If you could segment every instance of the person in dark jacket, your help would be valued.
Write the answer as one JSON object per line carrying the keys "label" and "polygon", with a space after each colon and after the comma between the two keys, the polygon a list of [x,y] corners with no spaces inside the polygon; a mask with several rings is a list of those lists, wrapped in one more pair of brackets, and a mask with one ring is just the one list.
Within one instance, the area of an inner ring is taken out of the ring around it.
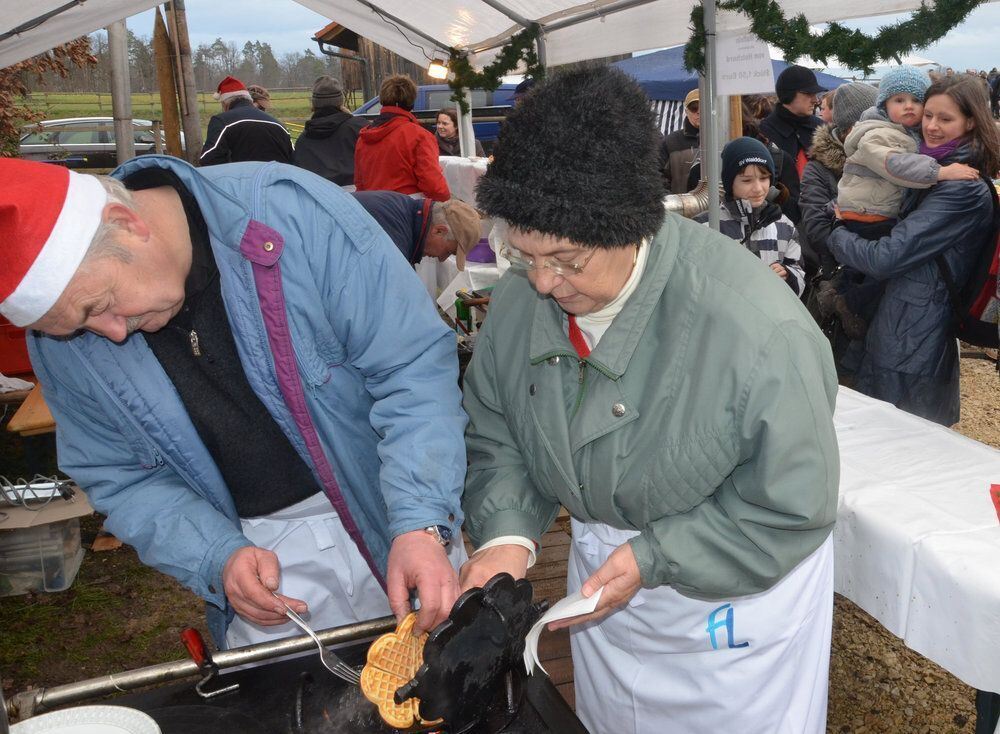
{"label": "person in dark jacket", "polygon": [[[459,140],[457,107],[447,107],[441,109],[436,117],[435,134],[439,149],[439,156],[461,156]],[[485,153],[481,142],[475,138],[474,155],[478,157],[485,157]]]}
{"label": "person in dark jacket", "polygon": [[213,97],[220,101],[224,111],[210,118],[206,139],[200,161],[202,166],[233,162],[256,161],[276,161],[284,163],[292,163],[293,151],[289,133],[278,120],[255,106],[251,94],[241,81],[228,75],[219,85]]}
{"label": "person in dark jacket", "polygon": [[817,94],[826,90],[818,84],[814,73],[805,67],[793,65],[786,68],[778,77],[776,84],[778,103],[770,115],[761,121],[761,131],[786,154],[793,163],[796,174],[794,185],[790,187],[790,204],[785,210],[796,225],[800,221],[801,215],[798,209],[799,191],[799,181],[807,161],[807,154],[812,144],[813,134],[822,121],[813,114],[817,103]]}
{"label": "person in dark jacket", "polygon": [[404,75],[395,75],[387,78],[381,85],[379,98],[382,106],[379,117],[361,132],[355,150],[355,185],[358,190],[388,190],[408,194],[418,193],[438,201],[446,201],[452,197],[439,162],[438,146],[433,135],[421,125],[411,111],[416,100],[417,88],[412,79]]}
{"label": "person in dark jacket", "polygon": [[844,139],[866,110],[874,106],[878,91],[870,85],[862,83],[852,83],[841,86],[828,95],[833,97],[833,123],[818,127],[814,134],[808,161],[803,171],[800,184],[799,207],[801,215],[800,229],[804,236],[803,249],[816,255],[821,278],[827,280],[833,276],[838,264],[829,251],[827,244],[832,225],[828,204],[837,200],[838,183],[842,175],[845,162]]}
{"label": "person in dark jacket", "polygon": [[699,89],[694,89],[687,94],[684,101],[685,117],[681,128],[672,132],[664,138],[661,148],[660,156],[663,166],[662,171],[665,188],[671,193],[676,194],[685,193],[693,188],[689,183],[689,175],[700,150],[700,106]]}
{"label": "person in dark jacket", "polygon": [[[992,196],[985,180],[942,181],[929,189],[907,189],[900,220],[888,236],[872,241],[837,225],[827,241],[837,260],[885,283],[885,289],[867,333],[855,386],[859,391],[942,425],[951,425],[960,419],[958,344],[952,327],[953,308],[940,265],[943,261],[958,288],[965,286],[981,248],[994,237]],[[988,99],[978,79],[948,76],[934,83],[926,92],[920,152],[946,164],[963,161],[991,177],[1000,169],[1000,135],[991,116]]]}
{"label": "person in dark jacket", "polygon": [[465,256],[479,241],[481,234],[480,218],[475,209],[459,199],[453,198],[446,202],[438,202],[424,198],[416,198],[395,192],[385,191],[353,192],[354,197],[376,221],[387,234],[411,265],[416,265],[424,257],[433,257],[442,261],[455,254],[459,271],[464,269]]}
{"label": "person in dark jacket", "polygon": [[313,113],[296,143],[294,153],[294,163],[341,186],[354,185],[354,157],[356,143],[360,132],[368,123],[362,118],[353,116],[345,104],[345,99],[341,82],[332,76],[324,75],[316,79],[313,86],[311,102]]}

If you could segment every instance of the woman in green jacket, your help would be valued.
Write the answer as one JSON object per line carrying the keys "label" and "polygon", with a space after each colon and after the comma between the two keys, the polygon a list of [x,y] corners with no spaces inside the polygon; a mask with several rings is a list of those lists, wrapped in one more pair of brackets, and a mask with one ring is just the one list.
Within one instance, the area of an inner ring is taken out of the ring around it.
{"label": "woman in green jacket", "polygon": [[614,69],[568,71],[543,84],[509,116],[476,197],[479,209],[507,223],[502,252],[515,269],[500,281],[464,383],[470,468],[463,501],[468,531],[478,550],[462,571],[463,587],[480,585],[501,570],[522,578],[561,504],[574,516],[568,586],[588,597],[604,587],[594,613],[571,621],[578,713],[591,732],[720,732],[824,732],[832,604],[832,528],[836,511],[839,462],[832,420],[837,383],[828,345],[790,289],[739,244],[692,222],[664,214],[652,116],[639,86]]}

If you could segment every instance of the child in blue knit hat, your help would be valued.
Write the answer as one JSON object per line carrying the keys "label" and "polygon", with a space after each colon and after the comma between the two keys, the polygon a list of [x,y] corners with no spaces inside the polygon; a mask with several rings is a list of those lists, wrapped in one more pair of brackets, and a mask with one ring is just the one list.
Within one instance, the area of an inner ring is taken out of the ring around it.
{"label": "child in blue knit hat", "polygon": [[[837,208],[845,226],[869,240],[876,240],[888,234],[897,221],[905,188],[927,188],[942,180],[965,180],[978,178],[978,171],[958,162],[943,167],[932,157],[918,153],[924,98],[931,81],[926,73],[912,66],[900,66],[886,74],[880,82],[875,108],[865,113],[845,137],[844,149],[847,156],[842,177],[838,186]],[[862,338],[881,294],[882,286],[869,280],[857,287],[865,279],[857,272],[845,272],[831,309],[839,315],[846,334],[852,338]]]}

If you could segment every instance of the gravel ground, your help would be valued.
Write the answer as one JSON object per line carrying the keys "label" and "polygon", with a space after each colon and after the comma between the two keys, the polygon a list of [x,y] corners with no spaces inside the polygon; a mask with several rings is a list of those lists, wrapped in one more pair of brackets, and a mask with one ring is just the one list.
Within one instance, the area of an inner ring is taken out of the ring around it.
{"label": "gravel ground", "polygon": [[[871,617],[845,598],[837,596],[835,602],[828,729],[829,734],[929,734],[972,733],[975,728],[974,690],[943,669],[909,649]],[[984,358],[980,350],[968,346],[962,352],[962,419],[953,429],[1000,449],[1000,385],[995,362]]]}

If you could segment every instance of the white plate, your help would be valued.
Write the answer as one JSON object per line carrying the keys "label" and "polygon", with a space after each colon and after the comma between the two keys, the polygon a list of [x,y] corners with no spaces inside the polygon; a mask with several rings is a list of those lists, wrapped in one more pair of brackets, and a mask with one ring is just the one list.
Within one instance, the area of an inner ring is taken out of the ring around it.
{"label": "white plate", "polygon": [[96,705],[76,707],[43,714],[13,725],[10,734],[159,734],[161,730],[154,720],[146,714],[138,710],[120,706]]}

